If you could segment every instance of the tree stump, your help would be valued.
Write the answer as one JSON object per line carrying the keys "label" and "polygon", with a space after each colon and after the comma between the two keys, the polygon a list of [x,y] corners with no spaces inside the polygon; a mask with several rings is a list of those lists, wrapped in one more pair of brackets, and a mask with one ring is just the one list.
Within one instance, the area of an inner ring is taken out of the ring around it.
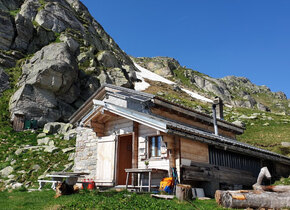
{"label": "tree stump", "polygon": [[177,186],[176,184],[176,197],[179,198],[177,199],[181,201],[188,200],[192,200],[192,190],[191,185],[178,184]]}

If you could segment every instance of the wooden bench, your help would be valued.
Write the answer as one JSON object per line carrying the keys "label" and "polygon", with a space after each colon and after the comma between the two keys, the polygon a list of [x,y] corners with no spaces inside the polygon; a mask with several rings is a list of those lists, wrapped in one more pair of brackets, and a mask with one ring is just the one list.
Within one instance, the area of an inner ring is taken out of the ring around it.
{"label": "wooden bench", "polygon": [[48,180],[38,180],[39,184],[39,188],[37,189],[41,190],[46,183],[52,183],[51,187],[54,191],[56,188],[56,184],[60,181]]}

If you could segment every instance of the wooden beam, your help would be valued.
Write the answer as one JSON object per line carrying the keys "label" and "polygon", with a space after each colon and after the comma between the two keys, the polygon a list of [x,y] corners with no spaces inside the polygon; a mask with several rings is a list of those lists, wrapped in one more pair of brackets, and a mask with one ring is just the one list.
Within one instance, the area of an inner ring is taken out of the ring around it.
{"label": "wooden beam", "polygon": [[104,114],[104,116],[102,120],[102,123],[105,123],[109,121],[112,117],[108,115]]}
{"label": "wooden beam", "polygon": [[105,127],[106,126],[102,123],[96,122],[92,122],[91,125],[95,130],[95,128],[103,131],[104,131]]}
{"label": "wooden beam", "polygon": [[[139,123],[138,123],[134,121],[133,122],[133,132],[132,139],[133,137],[132,142],[132,168],[138,168],[138,145],[139,129]],[[132,180],[133,183],[137,182],[137,175],[135,175],[137,174],[133,175]]]}
{"label": "wooden beam", "polygon": [[112,117],[117,117],[119,116],[106,110],[104,110],[104,114],[105,114]]}

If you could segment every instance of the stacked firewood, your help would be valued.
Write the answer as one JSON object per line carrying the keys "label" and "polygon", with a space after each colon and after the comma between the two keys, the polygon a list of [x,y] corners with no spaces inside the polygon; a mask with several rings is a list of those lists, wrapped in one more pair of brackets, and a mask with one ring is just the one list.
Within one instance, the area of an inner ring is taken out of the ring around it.
{"label": "stacked firewood", "polygon": [[290,207],[290,185],[264,186],[261,185],[262,180],[265,176],[269,179],[271,177],[268,170],[265,166],[261,171],[258,177],[257,183],[253,186],[253,190],[247,190],[227,191],[223,191],[217,190],[215,194],[215,198],[217,203],[222,206],[228,208],[251,208],[255,209],[266,208],[278,209]]}

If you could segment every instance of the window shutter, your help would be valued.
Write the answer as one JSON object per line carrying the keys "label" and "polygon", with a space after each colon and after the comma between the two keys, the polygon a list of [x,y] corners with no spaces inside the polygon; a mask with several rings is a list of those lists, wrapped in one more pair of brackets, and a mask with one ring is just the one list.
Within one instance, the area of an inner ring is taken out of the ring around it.
{"label": "window shutter", "polygon": [[149,137],[146,137],[145,140],[145,158],[148,159],[149,159],[149,148],[150,150],[149,145]]}
{"label": "window shutter", "polygon": [[145,137],[145,140],[143,145],[145,146],[141,148],[139,148],[139,153],[141,160],[143,160],[147,159],[148,155],[147,157],[148,152],[147,154],[148,144],[148,137]]}
{"label": "window shutter", "polygon": [[161,157],[163,158],[167,158],[167,145],[163,140],[163,136],[161,136]]}

